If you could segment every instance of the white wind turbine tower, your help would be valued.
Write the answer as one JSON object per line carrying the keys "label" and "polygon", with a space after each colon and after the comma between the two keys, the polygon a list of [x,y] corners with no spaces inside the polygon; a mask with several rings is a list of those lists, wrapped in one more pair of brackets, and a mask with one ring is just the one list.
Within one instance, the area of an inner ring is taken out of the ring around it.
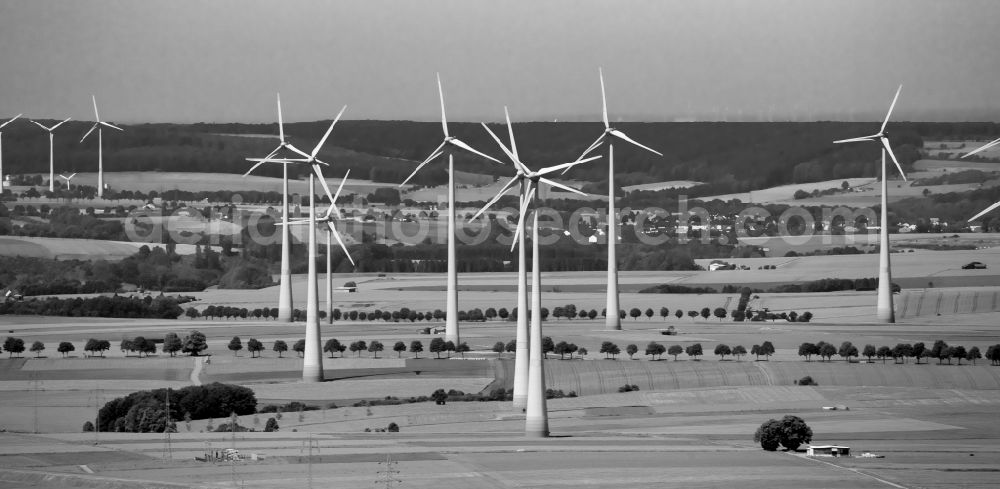
{"label": "white wind turbine tower", "polygon": [[59,177],[65,180],[66,182],[67,190],[71,190],[70,182],[71,184],[71,179],[75,177],[78,173],[74,173],[68,176],[60,174]]}
{"label": "white wind turbine tower", "polygon": [[[290,229],[286,226],[282,226],[281,267],[279,286],[278,313],[277,321],[292,322],[293,303],[290,262]],[[286,148],[302,156],[308,156],[307,154],[299,150],[286,141],[286,137],[283,128],[283,122],[280,98],[280,94],[277,94],[277,106],[279,137],[279,145],[263,159],[253,161],[259,161],[242,176],[246,177],[264,162],[275,162],[271,159],[281,150]],[[289,204],[288,163],[282,163],[283,168],[282,193],[282,218],[284,223],[288,223],[289,215]]]}
{"label": "white wind turbine tower", "polygon": [[4,183],[2,152],[2,129],[8,125],[22,116],[24,114],[18,114],[18,115],[7,121],[0,124],[0,194],[4,193],[3,192],[3,181]]}
{"label": "white wind turbine tower", "polygon": [[446,340],[456,344],[460,342],[458,323],[457,288],[457,257],[455,235],[455,195],[453,153],[455,148],[461,149],[492,161],[502,164],[500,161],[476,150],[457,138],[449,134],[445,110],[442,86],[439,73],[437,78],[441,108],[441,120],[444,138],[431,154],[421,163],[415,169],[400,186],[404,186],[424,166],[442,154],[448,152],[448,173],[449,177],[448,190],[449,211],[448,216],[448,256],[446,320]]}
{"label": "white wind turbine tower", "polygon": [[54,148],[53,146],[54,130],[64,123],[72,119],[68,118],[50,127],[45,126],[36,121],[32,120],[30,121],[48,132],[50,145],[50,167],[49,190],[50,192],[54,192],[54,180],[55,176],[54,167]]}
{"label": "white wind turbine tower", "polygon": [[[317,245],[316,226],[308,226],[308,265],[306,320],[306,333],[302,381],[307,382],[322,382],[324,378],[322,358],[322,349],[319,317],[317,271],[316,263],[317,255]],[[306,154],[286,143],[291,150],[304,155],[304,158],[258,159],[248,159],[262,164],[271,161],[282,163],[302,163],[311,165],[309,184],[310,212],[310,221],[318,221],[317,217],[315,197],[315,181],[317,176],[329,193],[325,180],[320,169],[320,165],[329,166],[316,157],[346,108],[344,106],[319,142],[310,154]]]}
{"label": "white wind turbine tower", "polygon": [[[526,408],[528,396],[529,356],[529,331],[528,326],[529,316],[527,284],[527,263],[525,245],[525,233],[517,231],[512,244],[512,251],[514,246],[518,247],[517,325],[516,330],[515,372],[513,388],[513,406],[516,410]],[[519,184],[519,202],[523,203],[526,194],[527,170],[519,160],[515,141],[508,111],[505,106],[505,114],[511,146],[510,152],[486,124],[481,124],[484,128],[504,150],[515,165],[516,174],[488,204],[473,217],[473,220],[498,201],[511,187],[515,181]],[[600,157],[593,157],[575,163],[581,163],[595,159]]]}
{"label": "white wind turbine tower", "polygon": [[618,270],[617,266],[616,247],[618,236],[615,208],[614,159],[614,138],[618,139],[663,157],[661,153],[639,143],[630,138],[624,133],[611,126],[609,122],[603,76],[603,71],[599,67],[602,97],[602,117],[605,128],[604,132],[582,153],[581,158],[597,148],[606,141],[608,145],[608,156],[609,166],[608,181],[609,187],[607,244],[608,244],[607,296],[605,321],[607,330],[622,330],[619,314]]}
{"label": "white wind turbine tower", "polygon": [[104,186],[103,171],[103,156],[102,125],[119,131],[123,131],[122,129],[109,123],[100,120],[96,101],[96,96],[92,95],[93,105],[95,113],[95,122],[92,126],[80,141],[82,143],[96,128],[98,133],[98,160],[99,164],[98,173],[98,186],[97,195],[99,198],[103,197]]}
{"label": "white wind turbine tower", "polygon": [[[330,190],[324,179],[320,179],[325,192],[331,203],[325,215],[318,218],[315,222],[318,225],[326,224],[327,243],[326,256],[326,277],[327,311],[328,322],[332,323],[333,300],[332,263],[332,244],[335,239],[345,254],[352,266],[356,265],[340,235],[336,228],[335,223],[341,216],[341,211],[337,208],[336,203],[350,172],[348,169],[335,194],[330,195]],[[289,225],[307,224],[311,221],[307,218],[299,218],[290,220]]]}
{"label": "white wind turbine tower", "polygon": [[[515,359],[514,401],[517,407],[519,383],[524,385],[524,402],[526,406],[525,431],[527,436],[544,437],[549,435],[542,345],[541,290],[541,272],[538,233],[538,212],[533,213],[532,238],[531,320],[530,331],[522,331],[521,317],[526,316],[527,295],[525,285],[526,272],[524,251],[525,217],[530,207],[537,207],[537,189],[542,183],[582,195],[587,195],[580,191],[549,179],[545,176],[600,157],[596,156],[532,171],[519,159],[508,114],[507,121],[511,147],[507,148],[487,126],[483,125],[515,165],[516,174],[470,221],[476,219],[510,190],[516,182],[520,184],[520,214],[512,246],[519,246],[517,353]],[[522,336],[527,336],[528,362],[526,372],[521,362],[524,356]]]}
{"label": "white wind turbine tower", "polygon": [[881,187],[880,246],[879,277],[876,314],[878,320],[885,323],[895,323],[891,279],[890,246],[888,234],[887,201],[887,172],[885,155],[888,153],[905,182],[906,177],[892,150],[887,137],[886,127],[903,85],[900,85],[897,91],[878,133],[866,136],[835,141],[833,143],[842,143],[868,141],[879,142],[882,146],[881,174],[882,178]]}

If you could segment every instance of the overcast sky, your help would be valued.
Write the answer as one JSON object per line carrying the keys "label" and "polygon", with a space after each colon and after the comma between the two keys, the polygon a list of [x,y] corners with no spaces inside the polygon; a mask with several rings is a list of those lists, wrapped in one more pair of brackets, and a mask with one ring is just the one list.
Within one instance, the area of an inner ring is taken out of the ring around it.
{"label": "overcast sky", "polygon": [[281,92],[287,120],[302,121],[332,118],[343,104],[349,105],[345,118],[431,120],[438,118],[435,72],[441,72],[450,120],[498,120],[506,103],[516,120],[600,120],[599,65],[604,69],[611,119],[656,121],[687,120],[874,120],[882,117],[898,84],[904,84],[894,120],[997,120],[1000,113],[1000,1],[653,0],[480,1],[476,0],[281,0],[171,1],[99,0],[0,0],[0,116],[22,112],[37,118],[92,119],[89,96],[96,93],[104,118],[119,122],[274,121],[274,92]]}

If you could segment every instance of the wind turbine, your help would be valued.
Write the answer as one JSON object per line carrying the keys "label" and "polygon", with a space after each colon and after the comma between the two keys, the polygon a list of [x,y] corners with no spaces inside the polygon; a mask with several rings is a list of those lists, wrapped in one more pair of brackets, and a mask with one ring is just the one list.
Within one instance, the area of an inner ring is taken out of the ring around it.
{"label": "wind turbine", "polygon": [[974,150],[961,156],[963,159],[967,157],[986,150],[992,148],[1000,143],[1000,138],[999,138],[985,144]]}
{"label": "wind turbine", "polygon": [[98,180],[98,186],[97,195],[99,198],[103,197],[104,184],[103,175],[103,156],[102,125],[119,131],[123,131],[122,129],[109,123],[100,120],[96,101],[96,96],[92,95],[93,106],[95,113],[95,122],[92,126],[80,141],[82,143],[96,128],[98,133],[98,153],[99,157]]}
{"label": "wind turbine", "polygon": [[887,171],[885,155],[888,153],[898,170],[901,177],[906,181],[906,177],[892,150],[888,140],[886,127],[900,93],[902,85],[900,85],[895,95],[885,118],[878,133],[866,136],[834,141],[834,143],[842,143],[868,141],[876,141],[882,145],[881,162],[881,174],[882,178],[881,187],[880,246],[879,275],[876,314],[878,320],[885,323],[895,323],[891,279],[890,246],[888,234],[887,199]]}
{"label": "wind turbine", "polygon": [[[278,315],[277,321],[292,322],[293,300],[291,282],[290,249],[290,231],[288,226],[282,226],[281,269],[279,284]],[[308,156],[307,154],[299,150],[287,142],[283,128],[283,120],[279,93],[277,97],[277,108],[279,135],[279,145],[264,158],[255,160],[259,161],[243,175],[245,177],[265,162],[275,162],[270,159],[286,148],[302,156]],[[288,198],[289,194],[288,171],[288,163],[282,163],[283,169],[282,190],[282,218],[284,223],[288,223],[289,209]]]}
{"label": "wind turbine", "polygon": [[60,174],[59,177],[65,180],[66,182],[67,190],[70,190],[70,183],[71,179],[77,175],[77,173],[74,173],[68,176]]}
{"label": "wind turbine", "polygon": [[48,132],[50,145],[50,168],[49,191],[54,193],[54,180],[55,176],[54,169],[54,150],[53,146],[54,130],[64,123],[72,119],[68,118],[50,127],[45,126],[38,122],[33,120],[30,121]]}
{"label": "wind turbine", "polygon": [[614,160],[614,139],[618,139],[660,156],[664,156],[661,153],[641,144],[630,138],[626,134],[610,125],[608,115],[605,88],[602,69],[599,68],[602,98],[602,119],[605,127],[604,132],[582,153],[581,158],[597,148],[606,141],[608,145],[609,172],[608,177],[609,190],[608,209],[608,227],[607,238],[608,250],[607,291],[605,328],[609,330],[621,330],[621,320],[618,313],[619,309],[618,272],[616,254],[616,247],[618,236],[615,209]]}
{"label": "wind turbine", "polygon": [[448,190],[449,211],[448,218],[448,261],[446,319],[446,340],[459,344],[457,293],[457,257],[455,237],[455,197],[453,151],[457,148],[474,154],[500,164],[500,161],[478,151],[449,133],[447,122],[440,75],[437,73],[437,79],[441,109],[441,120],[443,132],[443,140],[427,158],[417,166],[407,179],[401,183],[400,187],[404,186],[422,168],[430,162],[443,154],[448,152],[448,173],[449,177]]}
{"label": "wind turbine", "polygon": [[[316,264],[317,254],[317,245],[316,226],[308,226],[308,258],[309,262],[307,284],[306,329],[305,346],[303,368],[303,382],[320,382],[324,381],[322,361],[322,345],[320,339],[320,325],[319,320],[317,270]],[[314,222],[318,220],[315,198],[315,181],[317,176],[329,196],[329,189],[320,169],[320,165],[329,166],[316,157],[346,108],[345,105],[333,121],[320,141],[308,155],[287,143],[285,145],[305,158],[257,159],[247,159],[251,161],[256,161],[259,165],[267,162],[309,164],[312,170],[309,176],[310,221]]]}
{"label": "wind turbine", "polygon": [[[542,183],[582,195],[587,195],[580,191],[545,177],[561,170],[565,171],[576,165],[601,158],[597,156],[531,171],[519,158],[509,116],[505,106],[505,112],[510,140],[509,150],[487,125],[483,125],[513,163],[517,172],[486,205],[469,220],[475,220],[507,193],[516,183],[520,183],[520,214],[512,246],[519,246],[517,349],[515,359],[514,401],[517,408],[519,400],[519,385],[523,386],[523,402],[526,408],[525,433],[529,436],[545,437],[549,435],[547,410],[545,396],[544,370],[542,346],[541,291],[540,261],[537,212],[533,213],[532,240],[532,280],[531,319],[530,332],[521,318],[527,316],[526,265],[524,243],[524,223],[529,205],[536,207],[537,189]],[[527,369],[523,363],[525,345],[527,343]]]}
{"label": "wind turbine", "polygon": [[[340,218],[341,213],[335,204],[339,197],[341,191],[349,175],[350,170],[348,170],[335,193],[331,195],[328,187],[324,185],[325,192],[331,203],[325,215],[318,218],[315,222],[316,225],[325,224],[327,225],[326,273],[327,311],[329,323],[333,322],[332,312],[333,308],[332,261],[332,244],[335,239],[344,252],[347,258],[353,266],[356,266],[345,244],[336,228],[335,223]],[[291,220],[288,225],[306,224],[310,222],[309,219],[303,218]]]}
{"label": "wind turbine", "polygon": [[18,115],[0,125],[0,196],[3,192],[3,184],[4,180],[3,173],[2,147],[2,129],[14,121],[22,116],[24,114],[18,114]]}

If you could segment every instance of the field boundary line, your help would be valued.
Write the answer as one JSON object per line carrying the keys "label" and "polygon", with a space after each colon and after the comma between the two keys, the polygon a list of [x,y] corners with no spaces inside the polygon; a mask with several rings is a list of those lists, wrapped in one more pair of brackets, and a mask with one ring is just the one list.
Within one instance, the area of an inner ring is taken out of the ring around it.
{"label": "field boundary line", "polygon": [[194,357],[194,367],[190,375],[190,380],[192,385],[199,386],[203,384],[200,379],[200,375],[202,371],[204,362],[204,358],[200,357]]}
{"label": "field boundary line", "polygon": [[771,386],[775,385],[772,377],[769,371],[758,361],[754,364],[763,375],[766,383],[765,385]]}
{"label": "field boundary line", "polygon": [[862,471],[858,469],[841,466],[837,464],[819,459],[815,457],[809,457],[804,455],[791,454],[790,455],[814,462],[828,465],[835,468],[851,472],[863,476],[867,477],[887,485],[900,489],[911,489],[906,486],[901,485]]}

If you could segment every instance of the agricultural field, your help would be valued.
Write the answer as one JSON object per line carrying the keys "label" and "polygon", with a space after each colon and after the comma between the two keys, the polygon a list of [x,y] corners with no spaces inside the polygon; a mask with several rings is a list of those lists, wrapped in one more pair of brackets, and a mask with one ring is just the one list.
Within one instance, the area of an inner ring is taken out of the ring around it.
{"label": "agricultural field", "polygon": [[702,182],[687,180],[678,180],[674,181],[670,181],[649,183],[622,187],[625,192],[642,191],[656,191],[674,188],[688,188],[703,184]]}
{"label": "agricultural field", "polygon": [[[139,248],[148,243],[138,242],[61,238],[30,237],[22,236],[1,236],[0,241],[0,255],[48,258],[64,260],[74,259],[83,260],[119,260],[135,254]],[[180,244],[176,248],[176,254],[194,254],[196,246]]]}

